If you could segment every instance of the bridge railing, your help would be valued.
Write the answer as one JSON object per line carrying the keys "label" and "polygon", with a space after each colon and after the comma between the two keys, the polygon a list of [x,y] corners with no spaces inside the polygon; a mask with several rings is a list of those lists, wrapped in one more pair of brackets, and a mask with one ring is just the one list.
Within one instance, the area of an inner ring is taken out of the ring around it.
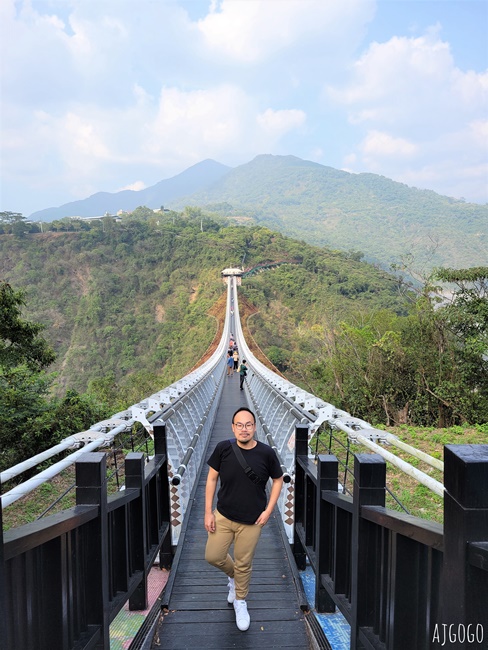
{"label": "bridge railing", "polygon": [[10,650],[35,647],[44,650],[55,648],[110,648],[109,625],[128,599],[131,610],[147,608],[147,576],[158,555],[161,567],[171,564],[170,508],[164,428],[155,426],[155,456],[147,463],[143,453],[131,452],[125,460],[126,489],[107,496],[107,455],[100,452],[88,452],[76,462],[76,507],[6,532],[0,542],[0,637],[1,647]]}
{"label": "bridge railing", "polygon": [[167,433],[168,477],[171,483],[171,533],[173,546],[177,545],[190,496],[201,466],[213,425],[223,384],[225,362],[223,355],[212,373],[205,375],[198,384],[174,405],[152,416],[149,420],[151,426],[164,425]]}
{"label": "bridge railing", "polygon": [[384,459],[375,454],[359,454],[355,456],[353,498],[338,493],[338,461],[333,455],[320,455],[315,463],[308,455],[308,425],[298,425],[296,435],[296,484],[294,553],[299,568],[306,569],[307,557],[316,577],[315,603],[318,611],[334,612],[337,606],[351,626],[351,648],[400,650],[413,648],[425,650],[446,645],[453,648],[488,648],[488,445],[445,446],[446,492],[444,506],[444,525],[385,509],[386,468]]}

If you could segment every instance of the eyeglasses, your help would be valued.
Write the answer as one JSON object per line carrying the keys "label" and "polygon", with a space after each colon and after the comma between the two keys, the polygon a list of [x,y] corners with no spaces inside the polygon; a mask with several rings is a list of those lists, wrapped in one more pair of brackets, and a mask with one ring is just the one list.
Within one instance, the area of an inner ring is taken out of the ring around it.
{"label": "eyeglasses", "polygon": [[235,427],[239,430],[243,430],[244,428],[248,430],[250,430],[256,425],[252,422],[248,422],[244,424],[242,423],[233,423]]}

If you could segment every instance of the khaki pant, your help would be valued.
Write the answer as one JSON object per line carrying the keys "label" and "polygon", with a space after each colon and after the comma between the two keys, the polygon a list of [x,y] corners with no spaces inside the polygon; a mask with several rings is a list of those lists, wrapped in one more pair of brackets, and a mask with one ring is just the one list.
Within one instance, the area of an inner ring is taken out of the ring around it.
{"label": "khaki pant", "polygon": [[[235,579],[236,599],[241,600],[245,599],[248,593],[251,576],[254,553],[263,527],[254,524],[248,525],[234,522],[226,518],[215,509],[216,527],[215,533],[208,533],[205,557],[206,561],[218,568],[228,576]],[[234,541],[234,560],[227,552]]]}

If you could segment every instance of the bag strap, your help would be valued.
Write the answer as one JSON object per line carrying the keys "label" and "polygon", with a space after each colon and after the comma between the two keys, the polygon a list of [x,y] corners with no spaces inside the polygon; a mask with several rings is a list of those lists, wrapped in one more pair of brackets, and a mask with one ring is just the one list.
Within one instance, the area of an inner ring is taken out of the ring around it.
{"label": "bag strap", "polygon": [[241,450],[237,444],[236,440],[230,440],[231,447],[235,454],[239,463],[243,469],[246,475],[252,483],[258,485],[262,484],[262,485],[266,484],[266,481],[256,474],[249,465],[247,465]]}

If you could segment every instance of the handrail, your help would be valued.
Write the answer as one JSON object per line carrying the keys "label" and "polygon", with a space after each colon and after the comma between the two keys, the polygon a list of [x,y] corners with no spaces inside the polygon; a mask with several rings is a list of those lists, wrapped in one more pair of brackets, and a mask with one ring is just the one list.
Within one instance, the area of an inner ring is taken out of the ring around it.
{"label": "handrail", "polygon": [[108,436],[103,436],[89,443],[64,459],[56,463],[40,473],[15,487],[1,496],[2,509],[10,505],[19,499],[25,496],[47,481],[51,479],[62,471],[76,462],[82,454],[93,451],[110,441],[119,433],[126,430],[132,422],[130,421],[112,430]]}
{"label": "handrail", "polygon": [[177,470],[177,473],[172,477],[171,481],[172,485],[176,486],[179,485],[187,469],[189,463],[193,455],[195,448],[198,443],[200,439],[200,435],[203,428],[203,423],[199,425],[196,433],[191,441],[189,446]]}
{"label": "handrail", "polygon": [[357,441],[380,455],[408,475],[414,478],[420,483],[424,485],[439,496],[443,496],[444,492],[444,485],[435,479],[414,467],[410,464],[396,456],[379,445],[373,442],[368,438],[353,430],[342,422],[338,421],[335,426],[346,433],[350,432]]}

